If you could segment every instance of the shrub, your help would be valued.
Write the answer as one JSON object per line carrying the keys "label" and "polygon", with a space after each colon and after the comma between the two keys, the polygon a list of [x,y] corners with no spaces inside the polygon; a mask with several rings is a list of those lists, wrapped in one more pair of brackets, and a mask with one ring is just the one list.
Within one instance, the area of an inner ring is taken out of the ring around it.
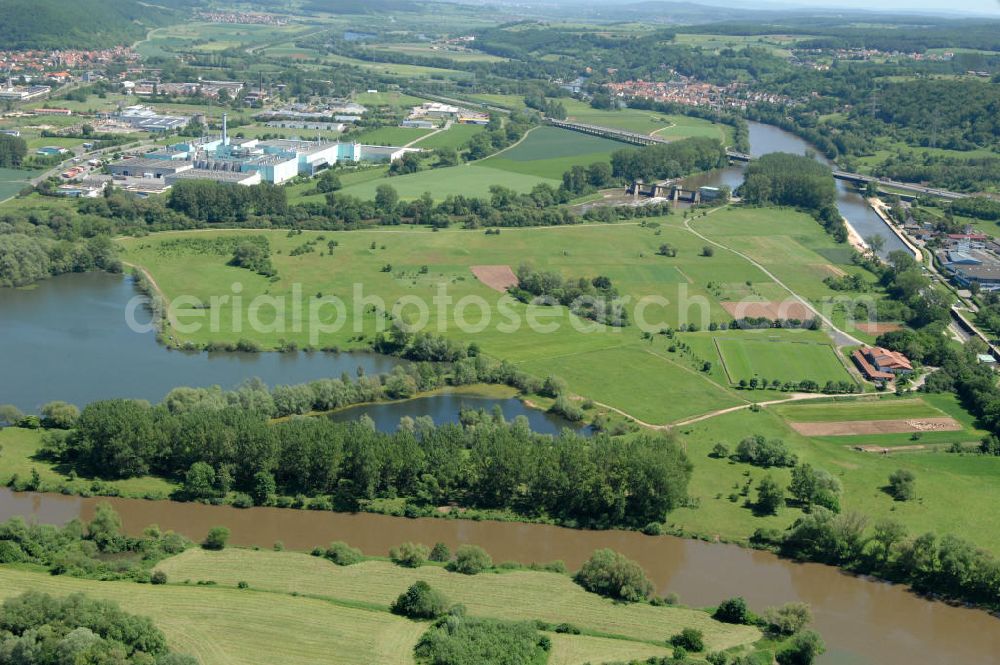
{"label": "shrub", "polygon": [[601,549],[594,552],[574,577],[575,581],[587,590],[608,597],[633,602],[641,601],[647,599],[653,591],[653,586],[640,566],[623,555],[608,549]]}
{"label": "shrub", "polygon": [[219,551],[225,549],[231,533],[229,529],[221,526],[211,528],[201,546],[207,550],[212,550]]}
{"label": "shrub", "polygon": [[341,541],[331,542],[331,544],[322,555],[337,565],[342,566],[352,565],[359,562],[364,558],[361,550],[350,546],[346,543]]}
{"label": "shrub", "polygon": [[792,637],[783,649],[776,654],[776,658],[779,665],[812,665],[816,657],[825,652],[825,646],[820,636],[815,631],[805,631]]}
{"label": "shrub", "polygon": [[770,633],[781,635],[791,635],[798,632],[811,622],[812,618],[810,607],[805,603],[789,603],[777,608],[767,608],[762,616],[767,625]]}
{"label": "shrub", "polygon": [[429,550],[425,545],[408,542],[390,550],[390,557],[393,562],[404,567],[416,568],[422,565],[427,561],[429,554]]}
{"label": "shrub", "polygon": [[692,628],[685,628],[679,633],[670,638],[669,643],[675,647],[680,647],[689,652],[700,652],[704,650],[704,640],[702,631]]}
{"label": "shrub", "polygon": [[167,574],[163,571],[158,569],[153,571],[150,577],[151,584],[158,585],[162,585],[167,583],[168,579]]}
{"label": "shrub", "polygon": [[724,623],[737,624],[749,624],[753,620],[744,598],[740,597],[735,597],[724,601],[719,605],[713,615],[713,618]]}
{"label": "shrub", "polygon": [[462,545],[457,549],[455,560],[450,563],[448,567],[449,571],[470,575],[474,575],[489,569],[493,566],[493,561],[487,552],[480,547],[473,545]]}
{"label": "shrub", "polygon": [[904,469],[900,469],[889,475],[889,493],[898,501],[908,501],[916,498],[916,493],[915,484],[916,478],[912,471]]}
{"label": "shrub", "polygon": [[451,553],[447,545],[442,542],[437,542],[431,550],[429,557],[430,560],[436,562],[445,562],[449,561],[451,557]]}
{"label": "shrub", "polygon": [[391,607],[393,613],[415,619],[435,619],[446,613],[448,606],[448,602],[444,595],[438,591],[431,588],[427,582],[420,580],[412,585],[394,601]]}

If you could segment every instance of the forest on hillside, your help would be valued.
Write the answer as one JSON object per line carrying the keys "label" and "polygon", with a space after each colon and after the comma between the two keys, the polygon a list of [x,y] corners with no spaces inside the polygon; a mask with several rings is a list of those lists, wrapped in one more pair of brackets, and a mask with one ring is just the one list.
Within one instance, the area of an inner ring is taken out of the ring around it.
{"label": "forest on hillside", "polygon": [[36,49],[99,48],[132,43],[145,37],[148,30],[178,20],[178,10],[195,5],[194,0],[174,0],[169,4],[173,9],[131,0],[76,0],[70,3],[59,0],[0,0],[0,13],[4,17],[0,24],[0,45],[9,50]]}

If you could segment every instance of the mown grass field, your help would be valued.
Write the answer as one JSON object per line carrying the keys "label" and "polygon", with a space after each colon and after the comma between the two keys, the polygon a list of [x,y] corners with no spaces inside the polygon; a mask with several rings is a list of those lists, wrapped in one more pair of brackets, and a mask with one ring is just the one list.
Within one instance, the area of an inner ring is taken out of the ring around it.
{"label": "mown grass field", "polygon": [[371,603],[387,607],[401,592],[418,580],[424,580],[447,596],[450,601],[464,604],[470,614],[510,620],[541,620],[552,623],[571,623],[588,632],[658,643],[688,626],[702,630],[710,650],[720,650],[752,643],[761,637],[759,630],[752,627],[721,624],[702,611],[676,607],[656,607],[646,604],[621,604],[585,591],[564,574],[529,571],[516,571],[469,576],[448,572],[442,567],[429,565],[414,569],[401,567],[386,561],[368,561],[345,567],[306,554],[228,549],[221,552],[190,550],[158,565],[175,582],[210,580],[226,586],[235,586],[239,580],[246,581],[250,588],[334,598],[346,601]]}
{"label": "mown grass field", "polygon": [[755,338],[747,339],[716,337],[714,340],[730,380],[735,383],[755,377],[769,380],[800,381],[799,377],[808,377],[822,385],[829,381],[846,381],[852,380],[831,344],[800,341],[786,341]]}
{"label": "mown grass field", "polygon": [[[570,277],[609,276],[622,295],[633,299],[666,298],[666,305],[654,302],[643,311],[643,322],[654,330],[695,320],[704,331],[710,321],[731,321],[720,300],[748,283],[759,293],[776,297],[784,291],[742,256],[721,250],[710,257],[700,255],[705,241],[684,228],[681,215],[673,215],[644,226],[637,223],[501,230],[500,236],[487,236],[481,231],[392,228],[346,232],[309,232],[289,238],[285,231],[254,231],[268,237],[279,278],[275,283],[248,271],[227,265],[228,256],[190,252],[163,252],[162,243],[187,236],[207,240],[239,231],[174,232],[121,241],[124,259],[148,268],[169,299],[188,294],[208,303],[212,296],[228,294],[234,281],[242,284],[245,303],[260,295],[291,297],[298,287],[305,296],[304,313],[316,293],[343,298],[349,315],[346,326],[311,340],[306,326],[296,331],[287,317],[278,325],[254,331],[244,310],[236,327],[231,308],[217,306],[218,331],[171,332],[178,340],[199,343],[253,338],[265,348],[276,348],[282,339],[305,345],[359,347],[358,334],[371,335],[376,329],[372,312],[354,316],[354,284],[364,285],[362,295],[378,295],[389,309],[404,296],[422,298],[428,303],[443,284],[456,302],[464,296],[482,297],[488,304],[487,322],[476,307],[463,315],[474,327],[465,333],[448,311],[442,321],[436,306],[429,311],[428,329],[476,343],[488,354],[508,360],[541,377],[552,373],[566,378],[575,392],[623,410],[644,422],[662,424],[753,400],[776,399],[770,391],[737,392],[730,389],[723,369],[708,333],[684,333],[693,353],[669,353],[670,341],[659,335],[643,340],[638,322],[624,328],[580,332],[592,327],[560,308],[545,308],[543,315],[559,316],[558,331],[544,333],[527,325],[526,307],[510,304],[522,325],[514,332],[502,332],[499,294],[473,278],[471,265],[507,265],[515,269],[523,262]],[[766,226],[774,212],[768,209],[720,211],[710,217],[734,217],[745,224]],[[822,233],[810,217],[781,210],[782,225],[805,228],[804,234]],[[826,342],[823,332],[777,332],[786,341]],[[782,380],[826,380],[833,370],[807,366],[802,376],[781,376]],[[311,239],[318,241],[315,251],[292,257],[292,251]],[[678,256],[668,258],[655,253],[662,242],[675,246]],[[807,251],[791,234],[785,242],[785,252]],[[337,315],[332,309],[320,311],[323,324],[332,321]],[[455,170],[475,175],[486,168],[466,165]],[[833,241],[821,235],[812,240],[834,250]],[[369,180],[344,188],[373,187],[381,180]],[[410,321],[418,313],[412,307],[401,312]],[[325,245],[334,238],[339,244],[331,254]],[[415,175],[389,179],[396,186]],[[796,276],[805,287],[808,270]],[[702,371],[705,359],[714,363],[710,371]],[[753,332],[719,334],[752,337]],[[634,390],[639,380],[645,389]]]}
{"label": "mown grass field", "polygon": [[0,200],[4,200],[17,194],[28,185],[27,180],[37,174],[38,172],[13,169],[0,168]]}
{"label": "mown grass field", "polygon": [[[836,304],[840,302],[857,303],[875,308],[884,296],[875,289],[876,276],[851,262],[852,250],[848,245],[835,243],[819,224],[810,217],[794,210],[782,208],[755,208],[735,206],[722,211],[693,219],[690,224],[694,230],[705,236],[745,255],[762,265],[790,289],[816,306],[842,329],[865,342],[873,343],[876,336],[857,329],[847,315],[847,308]],[[741,284],[729,276],[721,276],[716,292],[726,300],[737,301],[744,297],[766,300],[784,300],[790,294],[768,278],[765,284]],[[840,277],[847,274],[860,276],[872,287],[862,292],[834,290],[822,281],[828,277]]]}
{"label": "mown grass field", "polygon": [[91,597],[115,601],[126,611],[151,617],[167,637],[169,645],[177,651],[195,656],[202,665],[273,665],[278,662],[293,665],[313,665],[318,662],[334,665],[412,665],[412,650],[426,626],[382,611],[336,604],[328,601],[248,590],[187,586],[154,586],[125,582],[98,582],[0,566],[0,598],[8,598],[30,590],[59,595],[82,592]]}

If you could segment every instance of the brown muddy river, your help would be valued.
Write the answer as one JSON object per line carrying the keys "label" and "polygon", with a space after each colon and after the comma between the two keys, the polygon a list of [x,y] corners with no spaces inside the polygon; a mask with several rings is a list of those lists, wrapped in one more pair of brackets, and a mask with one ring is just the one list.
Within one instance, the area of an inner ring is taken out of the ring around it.
{"label": "brown muddy river", "polygon": [[62,523],[77,516],[89,520],[98,501],[109,501],[120,514],[129,533],[137,533],[152,522],[198,541],[215,525],[230,527],[236,545],[269,547],[279,539],[290,549],[306,550],[341,539],[371,555],[385,555],[391,546],[410,540],[431,544],[441,540],[453,548],[467,542],[484,546],[497,561],[543,562],[561,559],[573,570],[596,548],[610,547],[641,563],[662,593],[677,592],[685,605],[708,606],[730,596],[743,595],[755,609],[791,601],[805,601],[813,607],[816,626],[828,644],[828,653],[818,661],[825,665],[943,665],[1000,663],[1000,620],[982,612],[924,600],[896,586],[847,575],[831,567],[790,562],[762,552],[665,536],[656,538],[623,531],[581,531],[543,525],[443,519],[410,519],[373,515],[258,508],[244,510],[195,504],[121,499],[84,499],[51,494],[16,494],[0,488],[0,521],[17,514],[45,523]]}

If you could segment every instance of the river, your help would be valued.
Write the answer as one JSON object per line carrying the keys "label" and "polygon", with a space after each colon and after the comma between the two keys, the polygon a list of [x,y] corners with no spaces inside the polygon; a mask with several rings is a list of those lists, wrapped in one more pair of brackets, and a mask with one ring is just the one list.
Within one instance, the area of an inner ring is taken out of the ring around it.
{"label": "river", "polygon": [[913,665],[996,664],[1000,650],[1000,622],[986,613],[924,600],[900,587],[851,576],[829,566],[793,563],[764,552],[667,536],[651,537],[634,532],[573,530],[545,525],[451,519],[410,519],[368,514],[350,514],[270,508],[235,509],[231,507],[124,499],[86,499],[50,494],[16,494],[0,488],[0,520],[19,514],[46,523],[63,523],[75,517],[90,519],[98,502],[108,500],[121,515],[126,529],[135,535],[152,522],[200,541],[212,526],[225,525],[231,529],[234,545],[270,547],[278,539],[288,548],[306,550],[340,539],[372,555],[385,555],[390,547],[408,541],[430,544],[440,541],[454,548],[463,543],[475,543],[487,549],[496,561],[545,562],[561,559],[573,570],[597,548],[610,547],[641,563],[661,593],[678,592],[684,605],[707,606],[740,594],[756,609],[797,600],[812,605],[816,629],[821,632],[830,650],[818,661],[825,665]]}
{"label": "river", "polygon": [[[908,251],[904,244],[872,209],[861,193],[849,183],[836,179],[838,209],[860,236],[866,239],[875,235],[881,235],[885,242],[880,254],[884,257],[894,250]],[[771,125],[750,121],[749,126],[750,154],[756,157],[773,152],[784,152],[796,154],[813,154],[816,159],[828,165],[834,165],[818,153],[810,144],[796,135]],[[725,185],[734,190],[743,182],[743,166],[732,166],[684,179],[685,184],[690,187],[711,186],[717,187]]]}

